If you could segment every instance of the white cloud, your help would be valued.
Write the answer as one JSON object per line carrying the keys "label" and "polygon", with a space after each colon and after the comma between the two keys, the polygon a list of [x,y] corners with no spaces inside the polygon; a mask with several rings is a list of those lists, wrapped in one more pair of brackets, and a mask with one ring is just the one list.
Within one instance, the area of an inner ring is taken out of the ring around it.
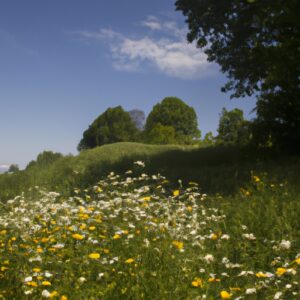
{"label": "white cloud", "polygon": [[140,24],[156,32],[156,36],[149,34],[139,38],[133,38],[114,31],[110,29],[102,29],[96,32],[84,31],[78,31],[68,32],[77,37],[90,40],[91,39],[103,42],[108,43],[112,58],[112,64],[115,69],[126,71],[143,71],[149,67],[169,76],[185,79],[194,79],[211,75],[214,71],[213,65],[208,62],[205,54],[193,44],[186,42],[186,30],[178,27],[176,23],[172,21],[166,21],[162,22],[154,16],[147,17],[147,20]]}

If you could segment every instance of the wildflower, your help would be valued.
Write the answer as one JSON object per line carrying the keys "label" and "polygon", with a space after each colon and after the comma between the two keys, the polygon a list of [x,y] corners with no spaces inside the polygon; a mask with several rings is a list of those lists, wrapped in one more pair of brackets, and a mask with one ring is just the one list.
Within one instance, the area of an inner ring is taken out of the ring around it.
{"label": "wildflower", "polygon": [[248,295],[257,293],[256,292],[256,288],[250,288],[246,289],[246,292],[244,292]]}
{"label": "wildflower", "polygon": [[115,234],[113,237],[113,239],[120,239],[122,237],[118,234]]}
{"label": "wildflower", "polygon": [[183,242],[177,241],[176,240],[171,243],[179,250],[182,250],[184,246]]}
{"label": "wildflower", "polygon": [[47,281],[43,281],[42,284],[44,286],[51,286],[51,282]]}
{"label": "wildflower", "polygon": [[203,287],[203,283],[201,279],[202,278],[197,277],[196,276],[192,282],[192,286],[197,287],[203,288],[201,287]]}
{"label": "wildflower", "polygon": [[210,239],[214,240],[218,239],[218,235],[214,233],[213,233],[209,236],[210,238]]}
{"label": "wildflower", "polygon": [[37,273],[38,273],[42,270],[39,268],[33,268],[33,271]]}
{"label": "wildflower", "polygon": [[50,294],[51,295],[49,291],[47,290],[43,290],[42,293],[42,297],[46,298],[50,298]]}
{"label": "wildflower", "polygon": [[257,278],[269,278],[273,276],[275,276],[271,273],[267,273],[259,272],[255,274]]}
{"label": "wildflower", "polygon": [[145,163],[141,161],[138,161],[134,162],[134,164],[140,166],[141,167],[145,167]]}
{"label": "wildflower", "polygon": [[256,183],[260,182],[261,181],[259,177],[255,175],[253,177],[252,175],[252,180]]}
{"label": "wildflower", "polygon": [[134,259],[130,258],[126,260],[125,263],[130,264],[134,262]]}
{"label": "wildflower", "polygon": [[37,282],[33,281],[28,281],[30,282],[26,282],[26,284],[27,286],[36,287],[38,286]]}
{"label": "wildflower", "polygon": [[204,260],[208,263],[210,263],[214,261],[214,256],[211,254],[207,254],[204,258]]}
{"label": "wildflower", "polygon": [[282,292],[278,292],[274,295],[274,299],[276,300],[280,299],[281,295],[282,297]]}
{"label": "wildflower", "polygon": [[98,253],[91,253],[90,255],[89,253],[89,258],[93,259],[97,259],[100,258],[100,254]]}
{"label": "wildflower", "polygon": [[279,247],[280,250],[288,250],[291,246],[291,242],[286,240],[282,240],[278,247]]}
{"label": "wildflower", "polygon": [[50,298],[53,298],[58,296],[58,292],[56,291],[54,291],[50,293]]}
{"label": "wildflower", "polygon": [[77,240],[83,240],[84,238],[84,236],[76,233],[77,234],[73,234],[72,237]]}
{"label": "wildflower", "polygon": [[68,300],[68,297],[64,295],[63,294],[60,298],[60,300]]}
{"label": "wildflower", "polygon": [[300,265],[300,257],[296,259],[295,260],[294,262],[299,265]]}
{"label": "wildflower", "polygon": [[249,240],[256,240],[256,237],[252,234],[254,233],[249,233],[251,234],[242,234],[242,238],[243,237]]}
{"label": "wildflower", "polygon": [[220,279],[214,277],[210,277],[208,280],[208,282],[212,283],[213,282],[220,282]]}
{"label": "wildflower", "polygon": [[230,299],[232,296],[232,294],[228,293],[228,292],[223,290],[223,291],[220,292],[220,295],[222,299]]}
{"label": "wildflower", "polygon": [[287,272],[287,269],[285,268],[279,267],[278,269],[277,267],[276,274],[277,276],[281,276]]}
{"label": "wildflower", "polygon": [[179,195],[180,191],[178,190],[174,190],[173,193],[174,198],[175,197]]}
{"label": "wildflower", "polygon": [[87,281],[87,279],[83,277],[81,277],[77,280],[81,283],[83,283]]}

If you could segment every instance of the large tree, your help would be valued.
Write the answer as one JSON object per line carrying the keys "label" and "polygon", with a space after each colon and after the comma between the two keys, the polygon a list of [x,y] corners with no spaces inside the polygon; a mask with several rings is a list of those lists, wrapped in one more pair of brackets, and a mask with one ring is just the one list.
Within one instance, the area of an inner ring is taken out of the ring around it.
{"label": "large tree", "polygon": [[78,146],[79,151],[86,149],[92,148],[106,144],[118,142],[132,141],[136,141],[138,131],[130,116],[128,112],[124,111],[121,105],[113,108],[108,108],[104,113],[97,117],[87,130],[84,131],[83,136]]}
{"label": "large tree", "polygon": [[147,118],[145,128],[145,132],[147,137],[153,135],[153,129],[162,131],[161,130],[165,133],[172,127],[174,130],[176,143],[191,143],[195,139],[200,138],[200,132],[197,126],[197,117],[194,109],[186,104],[181,99],[174,97],[167,97],[162,100],[162,102],[155,105],[150,113]]}
{"label": "large tree", "polygon": [[229,111],[223,108],[221,113],[219,122],[218,131],[217,142],[221,144],[228,145],[245,145],[250,142],[249,121],[244,119],[243,111],[239,109],[235,108],[235,109]]}
{"label": "large tree", "polygon": [[[286,140],[292,139],[299,142],[300,136],[299,132],[300,122],[299,108],[300,104],[299,93],[300,79],[300,20],[299,16],[300,6],[299,0],[198,0],[176,0],[176,10],[181,10],[186,17],[189,27],[188,40],[197,42],[198,47],[203,48],[209,61],[219,63],[222,71],[227,74],[229,80],[222,91],[233,91],[232,97],[238,97],[255,94],[258,96],[257,108],[258,120],[262,126],[265,135],[272,135],[275,141],[281,141],[278,132],[278,127],[283,132]],[[292,110],[295,114],[285,113],[286,110]]]}

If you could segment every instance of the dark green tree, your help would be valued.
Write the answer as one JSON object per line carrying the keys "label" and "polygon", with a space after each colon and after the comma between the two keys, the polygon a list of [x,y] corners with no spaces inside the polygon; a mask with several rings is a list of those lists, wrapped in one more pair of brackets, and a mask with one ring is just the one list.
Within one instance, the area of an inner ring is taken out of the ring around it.
{"label": "dark green tree", "polygon": [[16,164],[11,164],[9,167],[8,171],[7,172],[11,173],[12,171],[12,173],[20,171],[19,170],[19,166]]}
{"label": "dark green tree", "polygon": [[145,133],[148,137],[152,130],[160,124],[160,126],[172,127],[175,132],[175,142],[178,144],[182,143],[187,144],[192,143],[196,139],[200,138],[200,132],[197,126],[197,117],[194,109],[186,104],[181,99],[174,97],[167,97],[162,100],[162,102],[155,105],[150,113],[147,118],[145,128]]}
{"label": "dark green tree", "polygon": [[86,149],[92,148],[106,144],[120,142],[137,141],[138,131],[130,116],[128,112],[124,111],[121,105],[113,108],[108,108],[105,112],[95,119],[93,123],[89,127],[83,134],[83,137],[80,142],[78,146],[79,151]]}
{"label": "dark green tree", "polygon": [[[228,0],[224,1],[214,0],[176,0],[176,9],[182,11],[185,16],[189,27],[188,40],[197,42],[198,47],[203,48],[210,62],[216,62],[221,66],[221,70],[228,75],[229,80],[222,90],[233,92],[232,97],[240,97],[253,94],[258,96],[257,108],[258,124],[262,136],[272,136],[275,144],[290,143],[291,146],[300,142],[299,130],[294,130],[300,127],[299,115],[300,99],[300,50],[300,20],[299,16],[300,6],[300,1],[296,0],[285,1],[281,0]],[[281,139],[282,131],[285,138]],[[295,112],[291,114],[286,110]]]}
{"label": "dark green tree", "polygon": [[251,138],[251,134],[249,128],[249,121],[245,120],[243,115],[243,111],[239,109],[235,109],[228,111],[223,107],[220,117],[218,129],[217,143],[227,145],[245,145],[249,143]]}
{"label": "dark green tree", "polygon": [[51,151],[43,151],[42,153],[38,154],[36,161],[32,161],[26,166],[26,170],[31,168],[35,166],[44,167],[46,167],[52,164],[57,160],[63,157],[64,156],[60,153]]}

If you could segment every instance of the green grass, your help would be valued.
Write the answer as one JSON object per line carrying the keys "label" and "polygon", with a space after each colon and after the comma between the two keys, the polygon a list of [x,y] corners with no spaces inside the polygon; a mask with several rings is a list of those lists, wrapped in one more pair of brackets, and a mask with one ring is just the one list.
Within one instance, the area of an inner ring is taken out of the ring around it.
{"label": "green grass", "polygon": [[270,180],[279,181],[286,180],[294,188],[299,190],[300,182],[300,157],[281,157],[267,151],[259,151],[252,149],[241,149],[233,147],[214,147],[200,148],[189,146],[167,146],[149,145],[137,143],[116,143],[85,151],[76,156],[66,156],[59,159],[50,165],[46,166],[37,165],[27,170],[12,174],[6,174],[0,175],[0,199],[6,200],[19,194],[34,186],[38,186],[62,192],[67,195],[76,187],[82,187],[90,185],[112,171],[122,173],[132,166],[133,161],[141,160],[146,163],[146,171],[150,173],[160,173],[167,176],[173,183],[180,179],[186,184],[190,181],[198,182],[202,191],[211,194],[234,194],[245,184],[250,180],[251,172],[260,173],[268,173]]}
{"label": "green grass", "polygon": [[[41,299],[43,294],[53,299],[99,299],[185,299],[192,300],[196,299],[221,300],[221,291],[231,299],[261,300],[272,300],[276,294],[281,293],[280,299],[290,300],[299,299],[300,247],[300,195],[293,186],[283,181],[275,181],[268,175],[259,175],[254,172],[246,184],[233,195],[204,195],[200,193],[197,184],[191,183],[183,188],[180,183],[169,181],[159,175],[155,177],[144,175],[145,169],[131,165],[133,172],[122,175],[110,175],[83,189],[72,190],[69,197],[33,188],[31,193],[2,204],[0,212],[0,299]],[[87,166],[86,159],[97,159],[96,148],[92,156],[80,157],[82,166]]]}

